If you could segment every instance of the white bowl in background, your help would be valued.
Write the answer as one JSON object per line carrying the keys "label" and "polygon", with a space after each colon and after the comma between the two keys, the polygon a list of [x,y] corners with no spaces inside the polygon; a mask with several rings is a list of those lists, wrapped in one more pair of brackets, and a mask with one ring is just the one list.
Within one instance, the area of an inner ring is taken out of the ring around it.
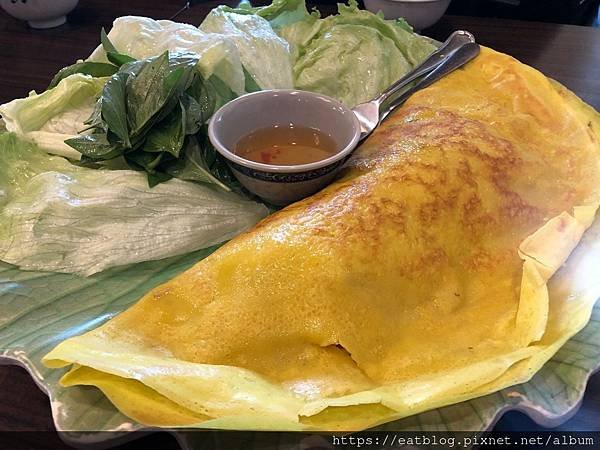
{"label": "white bowl in background", "polygon": [[66,22],[66,15],[75,8],[79,0],[0,0],[0,5],[7,13],[16,18],[27,21],[31,27],[40,29],[58,27]]}
{"label": "white bowl in background", "polygon": [[375,13],[382,11],[386,19],[404,18],[415,30],[420,31],[436,23],[443,15],[447,9],[451,0],[363,0],[367,9]]}

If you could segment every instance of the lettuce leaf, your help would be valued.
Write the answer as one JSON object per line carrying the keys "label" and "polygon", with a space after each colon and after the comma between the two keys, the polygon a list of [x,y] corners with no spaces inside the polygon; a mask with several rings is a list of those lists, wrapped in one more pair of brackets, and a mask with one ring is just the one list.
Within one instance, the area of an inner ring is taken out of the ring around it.
{"label": "lettuce leaf", "polygon": [[380,16],[358,9],[355,2],[348,5],[339,4],[339,14],[318,20],[311,16],[306,17],[302,22],[288,25],[280,30],[280,34],[291,41],[297,56],[294,66],[295,86],[300,89],[319,92],[337,98],[350,107],[372,99],[388,86],[406,74],[427,57],[435,48],[430,42],[406,29],[404,24],[395,21],[385,20]]}
{"label": "lettuce leaf", "polygon": [[294,88],[322,93],[336,98],[351,107],[371,99],[423,61],[435,48],[427,39],[415,34],[404,20],[385,20],[382,15],[359,9],[355,0],[350,0],[348,5],[338,3],[338,14],[321,19],[317,11],[309,13],[303,0],[274,0],[271,5],[252,8],[248,2],[227,10],[240,14],[254,14],[267,20],[278,34],[290,44],[294,63]]}
{"label": "lettuce leaf", "polygon": [[21,269],[73,273],[88,276],[111,267],[144,261],[161,259],[208,247],[227,240],[253,225],[269,213],[265,206],[251,201],[243,200],[240,196],[207,186],[174,179],[150,189],[144,173],[128,170],[97,170],[74,166],[63,158],[47,155],[35,145],[11,133],[2,133],[0,137],[0,260],[17,266]]}
{"label": "lettuce leaf", "polygon": [[294,67],[296,79],[296,85],[299,89],[318,92],[337,98],[348,106],[353,106],[371,99],[388,86],[413,68],[390,39],[383,36],[376,30],[370,27],[353,25],[335,25],[327,33],[321,34],[308,45]]}
{"label": "lettuce leaf", "polygon": [[[243,68],[260,89],[293,88],[292,59],[289,47],[286,41],[276,35],[273,31],[268,21],[256,15],[237,14],[229,11],[226,7],[218,7],[211,11],[200,26],[200,30],[210,33],[221,35],[223,39],[232,42],[237,49],[241,63]],[[248,80],[245,80],[245,90],[249,92]]]}
{"label": "lettuce leaf", "polygon": [[48,152],[77,160],[81,158],[81,154],[68,146],[64,141],[77,136],[82,129],[86,128],[85,122],[89,117],[94,109],[96,100],[102,90],[107,78],[95,78],[91,76],[78,73],[64,78],[53,88],[39,94],[32,91],[28,97],[14,100],[6,104],[0,106],[0,113],[4,120],[6,129],[34,142]]}

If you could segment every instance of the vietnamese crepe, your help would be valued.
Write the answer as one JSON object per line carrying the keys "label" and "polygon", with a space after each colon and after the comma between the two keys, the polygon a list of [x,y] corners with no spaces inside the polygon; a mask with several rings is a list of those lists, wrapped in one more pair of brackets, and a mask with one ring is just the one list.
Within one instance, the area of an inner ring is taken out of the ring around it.
{"label": "vietnamese crepe", "polygon": [[359,429],[489,393],[529,379],[567,339],[584,326],[600,293],[600,270],[591,258],[600,252],[597,226],[592,227],[564,267],[555,275],[593,223],[600,198],[600,115],[561,86],[506,55],[486,49],[470,64],[413,96],[356,151],[342,178],[321,192],[272,215],[178,277],[146,294],[137,304],[94,331],[64,341],[43,359],[51,368],[73,365],[62,384],[98,386],[123,413],[147,425],[259,429]]}

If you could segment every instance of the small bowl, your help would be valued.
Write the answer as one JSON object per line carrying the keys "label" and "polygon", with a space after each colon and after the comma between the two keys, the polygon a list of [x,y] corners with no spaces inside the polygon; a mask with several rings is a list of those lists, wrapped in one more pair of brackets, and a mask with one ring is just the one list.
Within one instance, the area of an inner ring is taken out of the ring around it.
{"label": "small bowl", "polygon": [[369,10],[376,13],[382,11],[386,19],[404,18],[417,32],[433,25],[444,15],[451,1],[452,0],[364,0],[365,7]]}
{"label": "small bowl", "polygon": [[66,15],[74,9],[78,4],[78,0],[0,0],[0,6],[10,15],[18,19],[27,21],[32,28],[43,29],[56,27],[66,23]]}
{"label": "small bowl", "polygon": [[[243,186],[269,203],[280,206],[288,204],[313,194],[329,184],[358,143],[360,136],[360,125],[353,111],[336,100],[320,94],[296,90],[282,90],[259,91],[242,96],[226,104],[217,111],[210,120],[208,131],[210,140],[216,149],[227,161],[235,176]],[[306,164],[292,165],[278,165],[266,164],[248,160],[237,155],[233,151],[238,141],[243,137],[258,129],[289,124],[314,128],[330,136],[336,144],[338,151],[332,156],[322,160]]]}

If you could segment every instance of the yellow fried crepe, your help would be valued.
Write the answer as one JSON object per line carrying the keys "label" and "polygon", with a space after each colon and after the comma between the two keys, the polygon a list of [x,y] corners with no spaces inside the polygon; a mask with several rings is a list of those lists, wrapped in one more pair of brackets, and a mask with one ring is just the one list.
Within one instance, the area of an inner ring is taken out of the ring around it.
{"label": "yellow fried crepe", "polygon": [[[411,98],[357,150],[342,178],[320,193],[276,213],[173,280],[149,292],[137,304],[94,331],[64,341],[43,359],[49,367],[74,366],[62,379],[63,385],[97,385],[123,413],[147,425],[218,428],[355,430],[485,394],[529,379],[571,335],[585,326],[600,289],[600,243],[600,225],[591,228],[573,253],[586,229],[592,225],[600,199],[600,115],[561,86],[506,55],[486,49],[473,62]],[[548,283],[572,252],[571,258]]]}

